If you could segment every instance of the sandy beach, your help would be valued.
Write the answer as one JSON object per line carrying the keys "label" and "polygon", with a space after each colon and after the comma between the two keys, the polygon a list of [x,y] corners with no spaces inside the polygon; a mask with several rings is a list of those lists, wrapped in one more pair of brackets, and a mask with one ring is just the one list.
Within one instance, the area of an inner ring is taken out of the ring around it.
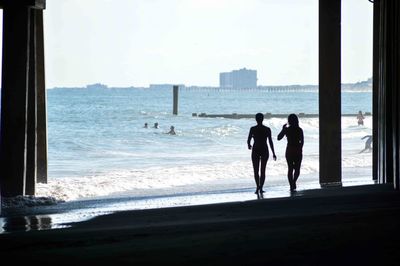
{"label": "sandy beach", "polygon": [[39,263],[43,265],[109,265],[113,263],[117,265],[194,265],[371,265],[397,265],[400,218],[400,194],[389,185],[366,185],[340,188],[336,187],[303,191],[297,196],[205,205],[116,212],[111,214],[99,216],[84,222],[74,223],[69,228],[37,231],[5,233],[0,235],[0,257],[4,259],[9,258],[16,262]]}

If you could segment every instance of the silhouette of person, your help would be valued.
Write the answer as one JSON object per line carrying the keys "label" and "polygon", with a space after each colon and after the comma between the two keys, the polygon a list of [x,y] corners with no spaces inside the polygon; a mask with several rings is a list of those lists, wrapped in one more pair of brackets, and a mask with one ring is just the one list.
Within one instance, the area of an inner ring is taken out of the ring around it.
{"label": "silhouette of person", "polygon": [[144,126],[144,128],[148,128],[148,123],[145,123]]}
{"label": "silhouette of person", "polygon": [[359,127],[360,125],[364,125],[364,120],[363,122],[364,118],[364,117],[361,110],[358,112],[357,118]]}
{"label": "silhouette of person", "polygon": [[176,135],[176,133],[174,129],[174,126],[172,126],[171,125],[170,130],[167,134],[174,135]]}
{"label": "silhouette of person", "polygon": [[278,140],[280,140],[286,135],[287,140],[287,144],[286,151],[285,155],[288,167],[288,181],[292,192],[296,190],[296,183],[298,178],[300,174],[300,170],[302,159],[302,150],[304,142],[304,138],[303,131],[299,126],[299,122],[298,117],[294,114],[290,114],[288,117],[288,124],[290,125],[284,124],[281,131],[278,135]]}
{"label": "silhouette of person", "polygon": [[158,123],[157,122],[153,124],[155,125],[152,127],[158,129]]}
{"label": "silhouette of person", "polygon": [[[271,149],[273,154],[273,159],[276,160],[276,157],[272,140],[270,128],[263,125],[263,121],[264,117],[262,113],[257,113],[255,117],[257,125],[250,128],[249,134],[247,139],[248,149],[251,149],[252,151],[251,157],[254,171],[254,176],[256,185],[256,189],[255,194],[263,193],[263,187],[265,180],[265,171],[267,162],[269,158],[269,151],[267,141],[268,140]],[[251,139],[254,139],[253,146],[251,144]]]}
{"label": "silhouette of person", "polygon": [[367,152],[372,151],[372,143],[373,139],[372,135],[367,135],[362,138],[360,139],[367,139],[365,143],[365,148],[361,151],[359,152],[361,153],[367,151]]}

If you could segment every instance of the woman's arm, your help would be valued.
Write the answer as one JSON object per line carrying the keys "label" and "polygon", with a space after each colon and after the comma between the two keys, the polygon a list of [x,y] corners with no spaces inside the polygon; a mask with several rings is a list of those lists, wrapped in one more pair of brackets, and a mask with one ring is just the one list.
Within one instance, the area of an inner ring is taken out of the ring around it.
{"label": "woman's arm", "polygon": [[285,136],[287,127],[285,126],[288,124],[284,124],[281,131],[278,135],[277,140],[278,138],[278,142],[280,140]]}
{"label": "woman's arm", "polygon": [[252,128],[250,128],[250,129],[247,141],[248,149],[251,149],[252,148],[251,143],[251,139],[253,134],[252,133]]}
{"label": "woman's arm", "polygon": [[269,145],[273,154],[273,158],[276,162],[276,157],[274,149],[274,147],[272,139],[272,134],[270,129],[268,129],[268,137]]}
{"label": "woman's arm", "polygon": [[301,130],[301,137],[300,135],[301,146],[303,149],[304,141],[304,136],[302,128]]}

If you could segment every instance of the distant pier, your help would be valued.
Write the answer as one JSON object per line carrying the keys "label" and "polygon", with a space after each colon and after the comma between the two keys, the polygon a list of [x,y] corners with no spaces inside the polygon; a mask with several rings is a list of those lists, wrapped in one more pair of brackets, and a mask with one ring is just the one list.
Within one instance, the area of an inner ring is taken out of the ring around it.
{"label": "distant pier", "polygon": [[[194,117],[211,118],[224,118],[235,119],[250,118],[254,118],[256,114],[240,114],[236,113],[226,114],[210,114],[202,113],[198,114],[196,113],[192,113],[193,118]],[[287,118],[289,114],[279,114],[265,113],[264,116],[265,119],[274,118]],[[319,114],[318,114],[297,113],[299,114],[297,114],[299,118],[315,118],[319,117]],[[353,114],[342,114],[342,116],[351,117],[357,117],[357,113]],[[366,112],[362,115],[366,116],[370,116],[373,115],[369,112]]]}

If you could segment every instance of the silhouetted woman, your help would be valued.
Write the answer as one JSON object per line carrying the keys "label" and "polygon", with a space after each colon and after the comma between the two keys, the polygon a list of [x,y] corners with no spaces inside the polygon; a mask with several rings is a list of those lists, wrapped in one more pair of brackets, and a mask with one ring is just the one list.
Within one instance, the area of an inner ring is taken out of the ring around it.
{"label": "silhouetted woman", "polygon": [[[252,155],[251,155],[254,172],[254,176],[257,188],[255,194],[263,193],[263,187],[265,180],[265,172],[266,166],[269,156],[269,152],[268,148],[267,139],[269,141],[269,145],[272,151],[273,155],[273,159],[276,160],[276,157],[272,140],[270,128],[265,126],[262,124],[264,117],[262,113],[257,113],[255,117],[257,125],[250,128],[248,139],[247,138],[248,149],[252,149]],[[253,146],[251,145],[251,141],[252,137],[254,139]]]}
{"label": "silhouetted woman", "polygon": [[304,142],[304,138],[303,131],[299,126],[299,122],[298,117],[294,114],[290,114],[288,117],[288,124],[290,125],[284,124],[282,129],[278,136],[278,140],[280,140],[286,135],[287,139],[287,143],[286,154],[285,154],[288,166],[288,179],[290,186],[290,190],[292,191],[296,190],[296,183],[298,178],[300,174],[300,170],[302,159],[302,150]]}

